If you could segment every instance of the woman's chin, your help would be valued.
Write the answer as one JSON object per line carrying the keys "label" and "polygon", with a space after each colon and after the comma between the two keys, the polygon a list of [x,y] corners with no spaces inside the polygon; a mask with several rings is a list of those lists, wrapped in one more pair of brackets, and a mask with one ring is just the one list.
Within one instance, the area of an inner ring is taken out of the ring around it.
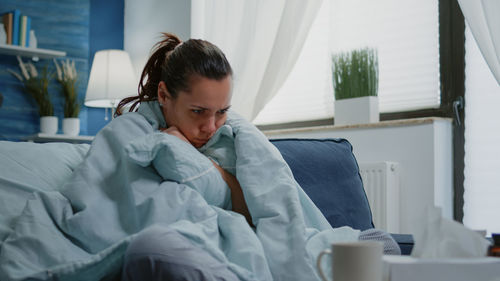
{"label": "woman's chin", "polygon": [[194,139],[190,140],[190,143],[197,148],[199,148],[206,144],[208,141],[208,139]]}
{"label": "woman's chin", "polygon": [[206,142],[191,142],[192,145],[196,148],[200,148],[204,145],[205,145]]}

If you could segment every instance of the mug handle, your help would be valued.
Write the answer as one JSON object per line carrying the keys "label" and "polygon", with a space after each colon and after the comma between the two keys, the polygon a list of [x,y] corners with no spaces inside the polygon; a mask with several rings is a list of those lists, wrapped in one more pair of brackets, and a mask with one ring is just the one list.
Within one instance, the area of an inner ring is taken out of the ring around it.
{"label": "mug handle", "polygon": [[318,255],[317,262],[317,268],[321,278],[324,281],[329,281],[327,277],[325,275],[321,268],[321,258],[326,254],[331,254],[331,250],[327,249],[325,250],[324,250]]}

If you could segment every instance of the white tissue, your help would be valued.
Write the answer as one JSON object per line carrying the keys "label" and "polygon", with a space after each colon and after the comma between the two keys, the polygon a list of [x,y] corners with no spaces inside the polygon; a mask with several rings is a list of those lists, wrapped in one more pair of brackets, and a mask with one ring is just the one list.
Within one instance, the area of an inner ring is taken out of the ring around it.
{"label": "white tissue", "polygon": [[428,207],[426,218],[427,221],[426,226],[420,231],[414,234],[414,239],[415,243],[411,254],[413,257],[426,258],[461,258],[486,257],[488,246],[491,243],[479,234],[467,228],[458,222],[441,217],[441,209],[434,207]]}

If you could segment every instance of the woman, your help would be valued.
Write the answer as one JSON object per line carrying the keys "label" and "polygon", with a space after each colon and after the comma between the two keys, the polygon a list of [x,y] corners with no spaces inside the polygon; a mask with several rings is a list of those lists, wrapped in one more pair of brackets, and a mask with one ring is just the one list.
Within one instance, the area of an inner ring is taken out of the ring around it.
{"label": "woman", "polygon": [[[168,126],[160,131],[173,135],[197,148],[202,147],[226,121],[226,114],[230,106],[232,82],[232,69],[223,52],[214,45],[206,41],[193,39],[183,42],[173,34],[164,33],[164,39],[156,45],[142,73],[139,86],[139,95],[123,99],[117,107],[116,115],[121,115],[126,104],[133,103],[129,111],[134,111],[141,102],[157,102]],[[122,280],[237,280],[237,277],[224,266],[176,232],[165,228],[154,228],[143,233],[132,242],[127,251]],[[251,226],[251,218],[246,205],[240,185],[234,176],[212,161],[231,191],[232,210],[244,215]]]}
{"label": "woman", "polygon": [[[132,103],[130,111],[134,111],[140,102],[159,108],[167,127],[159,129],[199,148],[203,147],[226,121],[231,98],[232,70],[223,53],[211,43],[201,40],[189,40],[183,43],[175,35],[164,33],[165,39],[157,44],[142,73],[138,96],[126,98],[118,106],[117,115],[121,115],[124,105]],[[218,261],[175,231],[166,227],[153,227],[143,232],[131,242],[126,254],[121,280],[238,280],[237,276],[224,264]],[[215,166],[230,189],[232,210],[242,214],[252,227],[252,222],[240,185],[234,176],[212,161]],[[384,242],[385,253],[398,253],[399,249],[393,239],[386,233],[374,229],[361,232],[358,240],[378,240]],[[281,214],[271,213],[271,217],[288,216],[285,212]],[[284,195],[280,198],[286,206],[289,203]],[[297,236],[303,236],[300,227]],[[271,240],[278,236],[272,235]]]}

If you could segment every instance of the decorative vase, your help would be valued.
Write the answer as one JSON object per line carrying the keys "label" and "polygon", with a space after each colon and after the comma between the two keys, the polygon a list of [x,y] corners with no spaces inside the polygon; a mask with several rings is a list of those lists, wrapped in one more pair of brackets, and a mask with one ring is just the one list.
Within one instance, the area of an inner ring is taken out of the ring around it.
{"label": "decorative vase", "polygon": [[37,48],[37,39],[35,33],[35,31],[34,30],[30,30],[29,37],[30,39],[29,44],[29,48]]}
{"label": "decorative vase", "polygon": [[58,129],[58,118],[55,116],[41,116],[40,119],[40,133],[48,134],[53,135],[57,133]]}
{"label": "decorative vase", "polygon": [[63,134],[72,136],[76,136],[79,135],[80,129],[80,119],[78,118],[65,118],[64,117],[62,126]]}
{"label": "decorative vase", "polygon": [[351,98],[347,99],[335,100],[334,107],[334,125],[350,125],[357,124],[374,123],[379,122],[378,96],[366,96],[365,97]]}
{"label": "decorative vase", "polygon": [[6,45],[7,43],[7,35],[5,31],[5,29],[3,23],[0,23],[0,45]]}

